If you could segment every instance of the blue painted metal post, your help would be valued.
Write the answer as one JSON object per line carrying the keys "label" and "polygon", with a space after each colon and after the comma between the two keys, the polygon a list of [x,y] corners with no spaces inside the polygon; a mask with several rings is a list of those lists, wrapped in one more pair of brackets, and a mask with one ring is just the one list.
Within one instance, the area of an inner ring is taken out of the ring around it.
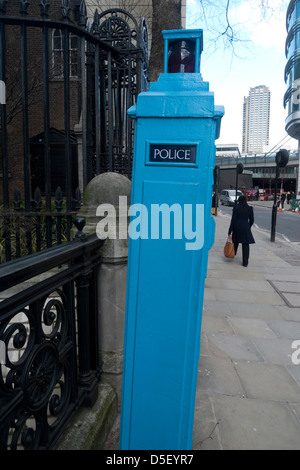
{"label": "blue painted metal post", "polygon": [[151,83],[149,92],[139,94],[136,107],[130,108],[129,113],[136,120],[133,174],[127,288],[126,319],[124,345],[124,366],[122,392],[120,449],[125,450],[191,449],[197,376],[197,368],[200,351],[200,340],[204,287],[207,268],[208,253],[214,241],[215,224],[211,215],[213,172],[215,164],[215,139],[219,137],[220,124],[225,108],[214,106],[214,94],[209,91],[209,84],[203,81],[200,72],[200,57],[202,50],[202,30],[163,31],[165,46],[165,69],[156,83]]}

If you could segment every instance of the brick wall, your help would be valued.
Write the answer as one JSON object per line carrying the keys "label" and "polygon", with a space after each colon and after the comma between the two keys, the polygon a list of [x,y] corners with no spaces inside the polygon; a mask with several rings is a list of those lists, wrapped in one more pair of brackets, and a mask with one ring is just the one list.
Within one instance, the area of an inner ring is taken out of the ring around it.
{"label": "brick wall", "polygon": [[[21,76],[21,35],[19,26],[6,26],[7,59],[7,67],[6,88],[7,92],[8,142],[7,146],[10,176],[9,185],[11,198],[16,187],[18,187],[23,195],[24,178],[23,151],[23,130]],[[43,71],[42,56],[42,28],[30,27],[27,30],[27,50],[28,112],[28,122],[29,140],[44,131]],[[52,77],[49,82],[50,126],[64,131],[64,86],[62,78],[56,79]],[[75,77],[70,80],[70,130],[72,131],[79,120],[78,97],[78,81]],[[49,17],[61,20],[61,0],[51,0],[51,7],[49,11]],[[40,18],[39,0],[31,0],[28,10],[28,16]],[[7,6],[7,15],[19,16],[18,3],[9,2]],[[51,55],[51,30],[49,30],[49,52]],[[2,200],[2,182],[0,182],[0,200]],[[51,75],[51,60],[49,56],[49,66]]]}

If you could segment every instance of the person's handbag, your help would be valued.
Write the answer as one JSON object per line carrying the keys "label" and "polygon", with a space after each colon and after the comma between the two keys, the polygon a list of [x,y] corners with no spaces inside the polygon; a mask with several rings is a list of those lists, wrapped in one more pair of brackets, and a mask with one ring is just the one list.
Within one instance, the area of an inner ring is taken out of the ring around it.
{"label": "person's handbag", "polygon": [[228,235],[228,238],[225,244],[224,251],[224,256],[228,258],[234,258],[235,254],[234,246],[231,235]]}

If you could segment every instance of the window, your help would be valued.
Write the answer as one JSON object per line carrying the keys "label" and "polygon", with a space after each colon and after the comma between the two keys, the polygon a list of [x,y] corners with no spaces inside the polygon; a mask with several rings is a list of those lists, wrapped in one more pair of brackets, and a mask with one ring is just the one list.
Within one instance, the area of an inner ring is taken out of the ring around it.
{"label": "window", "polygon": [[[58,29],[54,29],[52,35],[52,57],[53,77],[63,77],[63,62],[64,58],[63,37],[63,32]],[[78,40],[77,36],[70,33],[69,36],[69,59],[70,73],[70,77],[78,77]]]}

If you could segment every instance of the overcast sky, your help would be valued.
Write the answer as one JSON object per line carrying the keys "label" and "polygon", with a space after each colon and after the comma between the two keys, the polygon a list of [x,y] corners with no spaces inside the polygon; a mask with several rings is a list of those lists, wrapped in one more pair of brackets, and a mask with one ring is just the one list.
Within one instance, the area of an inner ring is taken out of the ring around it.
{"label": "overcast sky", "polygon": [[[225,105],[225,114],[222,120],[220,137],[215,144],[238,144],[241,151],[242,133],[242,109],[244,96],[248,96],[250,88],[260,85],[265,85],[271,90],[270,148],[274,147],[287,135],[285,131],[285,121],[287,113],[283,106],[283,97],[286,90],[284,79],[284,71],[287,60],[285,56],[286,26],[286,11],[289,1],[275,0],[269,0],[268,4],[275,9],[268,11],[266,18],[262,19],[259,7],[260,0],[243,1],[232,0],[232,7],[229,12],[229,19],[239,32],[242,41],[236,43],[234,51],[228,45],[224,47],[222,39],[215,45],[211,40],[215,34],[216,27],[222,32],[222,26],[218,23],[222,12],[211,9],[208,13],[210,17],[215,13],[214,19],[201,19],[201,11],[198,0],[187,0],[187,29],[199,28],[203,29],[204,41],[204,48],[201,61],[201,72],[204,81],[210,81],[210,90],[215,93],[215,105]],[[298,142],[292,138],[288,142],[286,138],[283,142],[285,148],[297,148]],[[220,0],[217,4],[227,3]],[[210,27],[214,32],[210,32]]]}

